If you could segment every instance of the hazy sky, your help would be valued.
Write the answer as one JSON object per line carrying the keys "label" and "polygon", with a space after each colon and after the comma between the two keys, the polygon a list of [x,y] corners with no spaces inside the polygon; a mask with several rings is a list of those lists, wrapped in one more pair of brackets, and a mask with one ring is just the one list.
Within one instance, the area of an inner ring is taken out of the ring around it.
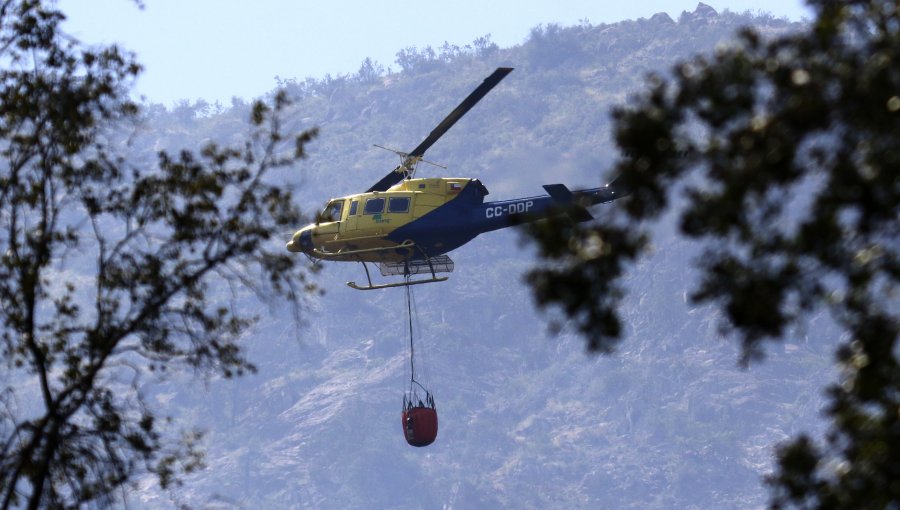
{"label": "hazy sky", "polygon": [[[635,0],[627,1],[571,0],[500,0],[410,1],[336,0],[313,2],[301,0],[144,0],[143,11],[131,0],[59,0],[59,5],[69,17],[65,30],[86,43],[119,43],[136,53],[145,70],[137,82],[136,92],[169,107],[180,99],[230,102],[231,97],[255,98],[275,88],[275,77],[300,78],[355,73],[367,56],[386,67],[398,68],[394,61],[396,53],[403,48],[431,46],[437,50],[445,41],[462,47],[489,33],[492,41],[504,48],[524,42],[533,26],[555,22],[569,26],[585,19],[594,25],[651,16],[664,11],[676,20],[682,11],[694,11],[698,0]],[[801,0],[706,0],[715,10],[766,12],[795,21],[812,15]]]}

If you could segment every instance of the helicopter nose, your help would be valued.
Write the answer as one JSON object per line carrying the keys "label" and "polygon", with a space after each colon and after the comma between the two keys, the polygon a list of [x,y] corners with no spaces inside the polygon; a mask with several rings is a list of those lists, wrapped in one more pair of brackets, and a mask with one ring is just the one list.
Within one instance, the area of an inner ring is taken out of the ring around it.
{"label": "helicopter nose", "polygon": [[296,253],[302,252],[303,253],[311,253],[313,249],[312,234],[311,227],[305,227],[294,234],[291,241],[287,243],[286,247],[288,251]]}

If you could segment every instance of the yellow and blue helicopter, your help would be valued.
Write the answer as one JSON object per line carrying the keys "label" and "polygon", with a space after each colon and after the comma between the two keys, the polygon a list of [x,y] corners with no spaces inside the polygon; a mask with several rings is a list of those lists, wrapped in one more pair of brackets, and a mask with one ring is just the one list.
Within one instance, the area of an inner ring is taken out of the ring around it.
{"label": "yellow and blue helicopter", "polygon": [[[353,289],[368,290],[435,282],[448,280],[436,274],[453,272],[454,264],[447,253],[469,242],[480,234],[557,214],[566,214],[577,222],[593,219],[585,206],[608,202],[625,195],[624,190],[612,183],[604,187],[572,191],[562,184],[543,185],[548,195],[484,203],[488,190],[477,178],[414,178],[417,165],[432,145],[513,69],[498,68],[451,112],[420,144],[409,153],[394,151],[402,157],[400,165],[363,193],[330,200],[315,222],[298,230],[287,244],[288,251],[328,261],[350,261],[362,263],[368,280],[366,287],[347,282]],[[404,282],[374,285],[366,262],[378,263],[382,276],[405,276]],[[410,276],[428,273],[432,276],[414,280]]]}

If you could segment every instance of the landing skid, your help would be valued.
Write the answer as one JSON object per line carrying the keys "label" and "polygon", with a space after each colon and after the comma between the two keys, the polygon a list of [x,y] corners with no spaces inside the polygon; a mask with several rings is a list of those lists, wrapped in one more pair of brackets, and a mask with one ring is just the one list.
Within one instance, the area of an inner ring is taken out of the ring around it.
{"label": "landing skid", "polygon": [[[371,290],[398,287],[405,287],[428,283],[445,281],[450,277],[437,277],[436,272],[452,272],[454,265],[452,260],[444,254],[440,256],[416,261],[408,261],[401,263],[380,264],[382,276],[397,275],[402,275],[406,278],[404,282],[381,284],[376,285],[372,283],[370,273],[365,262],[361,261],[365,270],[368,282],[368,286],[361,286],[353,282],[348,282],[347,285],[357,290]],[[431,278],[414,280],[409,279],[413,274],[431,273]]]}
{"label": "landing skid", "polygon": [[445,281],[449,279],[449,277],[436,277],[431,279],[419,280],[409,280],[402,282],[385,284],[373,285],[370,280],[368,286],[360,286],[353,282],[347,282],[348,286],[354,289],[361,290],[372,290],[396,287],[404,287],[421,284]]}

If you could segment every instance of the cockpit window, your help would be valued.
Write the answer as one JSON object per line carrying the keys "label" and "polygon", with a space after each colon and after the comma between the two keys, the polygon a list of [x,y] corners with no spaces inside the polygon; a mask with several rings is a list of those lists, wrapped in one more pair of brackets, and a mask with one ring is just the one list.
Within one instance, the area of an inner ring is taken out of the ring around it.
{"label": "cockpit window", "polygon": [[358,205],[359,201],[354,199],[351,203],[350,208],[348,214],[350,216],[355,216],[357,213]]}
{"label": "cockpit window", "polygon": [[327,222],[340,221],[343,201],[333,201],[328,204],[323,211],[321,217],[321,222]]}

